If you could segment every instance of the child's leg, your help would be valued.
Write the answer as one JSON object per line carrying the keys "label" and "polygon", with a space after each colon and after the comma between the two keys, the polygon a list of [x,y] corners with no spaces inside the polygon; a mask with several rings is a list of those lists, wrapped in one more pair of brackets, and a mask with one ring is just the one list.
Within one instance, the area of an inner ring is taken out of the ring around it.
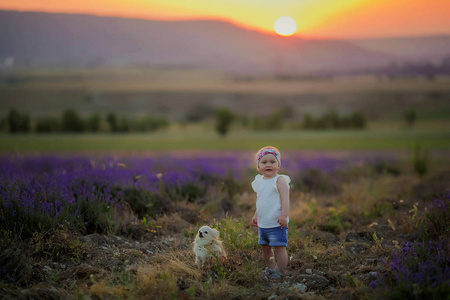
{"label": "child's leg", "polygon": [[267,267],[270,269],[274,269],[276,265],[274,260],[270,258],[274,257],[273,256],[273,251],[271,246],[267,245],[261,245],[264,259]]}
{"label": "child's leg", "polygon": [[282,246],[276,246],[275,249],[275,253],[276,263],[279,271],[284,274],[286,270],[288,262],[288,257],[286,249],[286,247]]}

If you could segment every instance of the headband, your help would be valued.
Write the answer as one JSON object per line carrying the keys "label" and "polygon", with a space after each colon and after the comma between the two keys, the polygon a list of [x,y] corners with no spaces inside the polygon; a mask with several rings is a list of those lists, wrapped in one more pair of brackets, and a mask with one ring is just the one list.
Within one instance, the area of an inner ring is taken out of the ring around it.
{"label": "headband", "polygon": [[275,156],[279,164],[280,164],[279,159],[279,154],[276,150],[272,149],[262,149],[257,155],[257,164],[258,166],[259,162],[263,156],[268,155],[266,154],[271,154]]}

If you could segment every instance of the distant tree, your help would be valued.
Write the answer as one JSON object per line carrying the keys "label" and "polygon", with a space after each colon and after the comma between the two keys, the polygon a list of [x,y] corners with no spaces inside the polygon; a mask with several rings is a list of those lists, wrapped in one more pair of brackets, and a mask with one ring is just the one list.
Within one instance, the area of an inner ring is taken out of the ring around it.
{"label": "distant tree", "polygon": [[313,117],[310,113],[306,113],[303,117],[302,126],[304,129],[313,129],[314,127],[314,121]]}
{"label": "distant tree", "polygon": [[360,111],[355,111],[351,113],[351,115],[346,119],[348,119],[349,127],[353,128],[357,128],[361,129],[366,127],[367,121],[364,113]]}
{"label": "distant tree", "polygon": [[284,124],[283,113],[282,111],[278,111],[271,115],[266,121],[264,126],[266,130],[280,130],[282,129]]}
{"label": "distant tree", "polygon": [[169,123],[167,119],[162,117],[155,117],[151,115],[147,115],[135,121],[131,124],[132,128],[131,129],[132,131],[145,132],[153,132],[166,127],[170,124]]}
{"label": "distant tree", "polygon": [[0,120],[0,132],[6,132],[8,128],[8,121],[6,117],[1,119]]}
{"label": "distant tree", "polygon": [[329,129],[352,128],[365,128],[367,123],[366,117],[364,113],[360,111],[354,111],[348,116],[340,117],[336,111],[332,110],[327,112],[316,118],[315,118],[310,114],[308,113],[304,115],[302,124],[302,128],[307,129]]}
{"label": "distant tree", "polygon": [[109,125],[110,131],[113,132],[119,132],[119,126],[117,118],[117,115],[113,112],[111,112],[107,114],[106,119]]}
{"label": "distant tree", "polygon": [[123,115],[122,115],[120,119],[119,126],[119,131],[122,132],[129,132],[130,130],[130,122],[127,116]]}
{"label": "distant tree", "polygon": [[340,127],[340,120],[339,116],[335,110],[331,110],[324,113],[320,120],[322,125],[321,126],[325,129],[335,129]]}
{"label": "distant tree", "polygon": [[417,118],[417,114],[415,109],[408,109],[404,111],[404,118],[406,122],[408,127],[411,128],[412,128]]}
{"label": "distant tree", "polygon": [[35,126],[35,132],[40,133],[48,133],[57,132],[61,130],[61,127],[59,119],[54,117],[45,117],[37,120]]}
{"label": "distant tree", "polygon": [[85,131],[85,126],[86,128],[84,121],[75,111],[71,109],[67,109],[62,113],[61,126],[62,131],[72,133],[77,132],[81,132]]}
{"label": "distant tree", "polygon": [[422,176],[426,174],[428,170],[428,154],[426,150],[422,151],[422,150],[419,144],[416,144],[413,155],[413,159],[414,171],[420,176]]}
{"label": "distant tree", "polygon": [[249,127],[251,122],[250,123],[250,119],[249,117],[245,115],[241,115],[240,117],[239,115],[239,120],[241,125],[244,127]]}
{"label": "distant tree", "polygon": [[86,124],[87,126],[87,130],[91,132],[96,132],[100,131],[101,118],[99,113],[94,113],[88,117]]}
{"label": "distant tree", "polygon": [[19,129],[21,121],[21,117],[20,113],[16,110],[15,109],[11,109],[9,112],[7,117],[8,123],[9,132],[12,133],[20,132],[19,131]]}
{"label": "distant tree", "polygon": [[226,136],[228,133],[232,122],[234,118],[234,114],[229,110],[225,108],[221,108],[217,110],[216,111],[216,129],[218,133],[222,136]]}
{"label": "distant tree", "polygon": [[280,111],[281,114],[283,119],[287,120],[291,120],[294,119],[295,115],[295,108],[290,105],[286,105],[288,106],[284,106]]}
{"label": "distant tree", "polygon": [[[284,125],[285,115],[285,111],[283,110],[279,110],[277,111],[276,111],[271,115],[267,117],[262,118],[257,116],[252,118],[251,120],[245,120],[247,126],[251,125],[251,128],[256,131],[265,130],[270,130],[274,131],[283,129]],[[242,121],[242,116],[241,119],[242,124],[244,124]]]}
{"label": "distant tree", "polygon": [[30,130],[30,119],[28,114],[22,114],[17,111],[18,110],[12,109],[8,112],[7,120],[9,131],[10,133],[27,132]]}
{"label": "distant tree", "polygon": [[256,131],[265,129],[264,128],[263,125],[264,125],[264,121],[259,117],[256,116],[251,119],[251,123],[252,129]]}
{"label": "distant tree", "polygon": [[152,131],[156,131],[163,128],[168,127],[169,123],[167,119],[162,117],[160,117],[148,116],[144,118],[144,121],[147,125],[147,130]]}

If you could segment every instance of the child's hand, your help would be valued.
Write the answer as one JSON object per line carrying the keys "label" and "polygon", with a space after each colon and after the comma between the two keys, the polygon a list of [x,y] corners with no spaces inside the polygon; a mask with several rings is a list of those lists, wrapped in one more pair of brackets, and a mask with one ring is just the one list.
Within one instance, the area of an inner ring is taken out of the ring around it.
{"label": "child's hand", "polygon": [[277,220],[278,223],[280,224],[281,228],[282,229],[288,226],[287,217],[282,215],[283,216],[280,216]]}
{"label": "child's hand", "polygon": [[257,216],[255,215],[252,219],[252,225],[256,227],[258,226],[257,220]]}

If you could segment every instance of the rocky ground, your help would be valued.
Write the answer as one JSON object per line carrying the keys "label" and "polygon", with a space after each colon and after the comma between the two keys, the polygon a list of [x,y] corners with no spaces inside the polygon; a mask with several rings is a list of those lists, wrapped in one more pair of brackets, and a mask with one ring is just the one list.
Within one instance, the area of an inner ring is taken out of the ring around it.
{"label": "rocky ground", "polygon": [[[389,224],[381,225],[375,222],[370,227],[371,231],[349,231],[339,235],[317,230],[309,230],[304,233],[322,247],[319,252],[321,257],[302,253],[292,255],[287,275],[280,280],[269,280],[262,275],[255,281],[242,280],[241,292],[233,295],[234,299],[337,299],[361,298],[361,287],[367,287],[386,267],[383,260],[387,259],[393,249],[404,241],[415,239],[414,234],[403,234],[396,231]],[[33,278],[34,284],[21,288],[11,284],[2,283],[0,287],[1,299],[117,299],[113,297],[100,297],[90,290],[93,284],[107,278],[110,282],[124,284],[129,280],[126,276],[136,274],[141,267],[155,263],[155,257],[176,252],[180,253],[189,261],[193,262],[192,239],[179,232],[164,233],[157,236],[145,235],[138,239],[127,238],[111,235],[88,234],[77,238],[86,246],[82,259],[77,260],[63,255],[56,259],[32,261]],[[180,276],[177,281],[177,287],[180,291],[189,289],[189,282]],[[204,278],[218,278],[214,270],[206,268]],[[254,257],[256,264],[262,264],[259,257]],[[377,232],[377,236],[374,240],[373,232]],[[327,263],[331,260],[336,263]],[[198,294],[199,298],[205,298]]]}

